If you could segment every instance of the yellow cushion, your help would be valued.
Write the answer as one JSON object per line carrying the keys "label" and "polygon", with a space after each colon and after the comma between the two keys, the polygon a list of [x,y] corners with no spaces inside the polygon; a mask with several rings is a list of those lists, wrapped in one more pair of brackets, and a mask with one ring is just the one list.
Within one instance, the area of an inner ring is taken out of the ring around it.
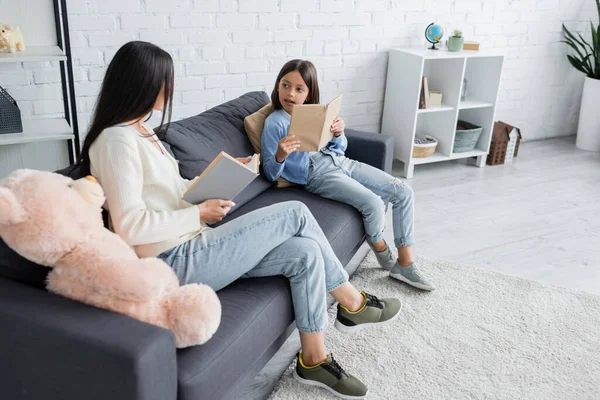
{"label": "yellow cushion", "polygon": [[[256,153],[261,154],[261,136],[266,118],[274,111],[273,105],[269,103],[256,112],[248,116],[244,120],[244,127],[248,137]],[[281,177],[276,180],[276,187],[281,188],[292,186],[295,185]]]}

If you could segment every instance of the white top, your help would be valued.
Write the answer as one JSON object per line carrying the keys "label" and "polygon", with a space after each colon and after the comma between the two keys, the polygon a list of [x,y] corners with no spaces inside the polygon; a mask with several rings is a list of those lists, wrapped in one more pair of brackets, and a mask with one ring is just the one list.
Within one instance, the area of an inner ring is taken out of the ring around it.
{"label": "white top", "polygon": [[112,229],[132,247],[140,257],[152,257],[189,240],[209,228],[201,222],[198,207],[182,200],[183,195],[192,182],[180,176],[177,162],[159,142],[164,154],[132,126],[116,126],[104,130],[90,148],[91,171],[103,188],[106,198],[105,208],[110,212]]}
{"label": "white top", "polygon": [[[438,50],[431,50],[428,48],[395,48],[391,51],[397,51],[414,55],[427,59],[440,59],[463,58],[475,58],[498,57],[503,57],[504,53],[497,50],[491,49],[480,50],[476,51],[472,50],[463,50],[459,52],[451,52],[441,48]],[[441,47],[441,43],[437,45]]]}

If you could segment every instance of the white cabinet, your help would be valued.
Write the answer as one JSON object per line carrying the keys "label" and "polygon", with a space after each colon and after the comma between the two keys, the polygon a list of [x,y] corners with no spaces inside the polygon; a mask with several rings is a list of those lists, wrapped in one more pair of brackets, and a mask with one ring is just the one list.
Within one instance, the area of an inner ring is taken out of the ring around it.
{"label": "white cabinet", "polygon": [[[504,59],[504,55],[477,51],[448,52],[444,50],[392,49],[389,56],[384,108],[382,123],[382,133],[395,137],[394,157],[404,163],[404,176],[408,178],[412,177],[415,165],[465,158],[477,157],[476,166],[483,167],[490,147],[498,93]],[[458,120],[464,120],[484,128],[473,151],[462,153],[453,153],[456,125]],[[415,136],[431,135],[438,140],[438,146],[434,155],[424,158],[413,158],[412,153]],[[443,102],[442,106],[423,109],[419,109],[419,105],[422,77],[427,77],[429,89],[443,92]],[[460,101],[465,78],[467,83],[465,100]]]}

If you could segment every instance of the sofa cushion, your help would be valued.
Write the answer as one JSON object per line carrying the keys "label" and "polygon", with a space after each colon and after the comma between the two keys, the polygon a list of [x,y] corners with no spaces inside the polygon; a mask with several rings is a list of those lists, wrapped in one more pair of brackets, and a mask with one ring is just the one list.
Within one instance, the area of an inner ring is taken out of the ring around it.
{"label": "sofa cushion", "polygon": [[47,275],[51,269],[40,265],[30,261],[21,256],[10,248],[4,241],[0,239],[0,276],[24,284],[42,289],[45,288],[45,282]]}
{"label": "sofa cushion", "polygon": [[[256,112],[248,116],[244,120],[244,127],[247,135],[256,153],[261,154],[261,138],[266,118],[274,111],[273,105],[269,103]],[[295,185],[282,177],[279,177],[276,181],[276,187],[281,188],[293,186]]]}
{"label": "sofa cushion", "polygon": [[178,366],[178,398],[183,400],[231,398],[229,392],[271,345],[293,321],[294,317],[288,279],[280,276],[267,278],[239,280],[218,292],[222,307],[222,317],[220,325],[214,336],[204,345],[179,350],[177,358]]}
{"label": "sofa cushion", "polygon": [[[175,158],[179,160],[180,172],[185,179],[192,179],[199,175],[222,150],[235,157],[243,157],[253,154],[253,149],[243,127],[244,118],[258,110],[269,102],[267,94],[263,92],[250,92],[236,99],[220,105],[198,115],[172,123],[164,140],[169,146]],[[262,176],[256,179],[234,199],[237,205],[241,205],[270,187],[274,184]]]}

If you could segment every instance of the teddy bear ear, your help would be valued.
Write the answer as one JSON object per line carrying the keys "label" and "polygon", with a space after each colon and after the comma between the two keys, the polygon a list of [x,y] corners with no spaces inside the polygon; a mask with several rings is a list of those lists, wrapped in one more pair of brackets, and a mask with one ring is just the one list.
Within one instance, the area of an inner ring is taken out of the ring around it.
{"label": "teddy bear ear", "polygon": [[0,186],[0,224],[6,225],[19,223],[25,221],[25,212],[24,208],[20,205],[16,197],[11,190],[5,187]]}

